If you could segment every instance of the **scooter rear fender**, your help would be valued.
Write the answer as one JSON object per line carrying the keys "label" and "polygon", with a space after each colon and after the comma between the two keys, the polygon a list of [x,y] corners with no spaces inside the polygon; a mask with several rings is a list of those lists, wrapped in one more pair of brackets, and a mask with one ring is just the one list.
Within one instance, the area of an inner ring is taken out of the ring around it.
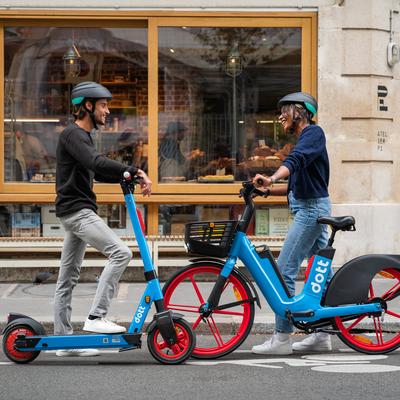
{"label": "scooter rear fender", "polygon": [[348,304],[364,303],[368,300],[370,283],[375,275],[380,271],[388,268],[400,270],[400,255],[371,254],[358,257],[344,264],[335,274],[328,285],[323,303],[325,306],[334,306]]}
{"label": "scooter rear fender", "polygon": [[45,329],[44,328],[41,323],[28,316],[21,314],[14,313],[10,313],[8,319],[8,323],[4,329],[2,333],[3,334],[4,334],[10,329],[18,325],[25,325],[31,327],[36,334],[36,335],[40,336],[41,335],[46,335]]}

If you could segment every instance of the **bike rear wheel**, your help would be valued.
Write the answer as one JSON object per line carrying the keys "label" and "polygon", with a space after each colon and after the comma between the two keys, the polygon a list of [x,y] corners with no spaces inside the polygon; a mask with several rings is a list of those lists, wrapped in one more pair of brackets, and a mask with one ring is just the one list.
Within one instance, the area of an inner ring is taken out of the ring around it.
{"label": "bike rear wheel", "polygon": [[165,285],[163,289],[165,306],[170,309],[184,315],[185,319],[191,323],[192,329],[196,334],[196,344],[192,356],[196,358],[210,359],[221,357],[230,353],[240,346],[250,333],[254,318],[254,301],[252,293],[246,281],[234,270],[229,277],[224,286],[219,303],[221,309],[212,311],[211,315],[205,316],[201,314],[200,307],[205,304],[217,278],[221,271],[221,266],[211,262],[201,262],[189,266],[175,274]]}
{"label": "bike rear wheel", "polygon": [[392,268],[383,268],[374,277],[371,281],[369,289],[369,300],[382,298],[387,307],[383,321],[380,316],[370,316],[367,314],[357,315],[350,319],[345,317],[337,317],[333,319],[333,325],[339,331],[338,336],[346,345],[360,352],[371,354],[382,354],[390,352],[400,347],[400,330],[399,326],[400,320],[400,271]]}

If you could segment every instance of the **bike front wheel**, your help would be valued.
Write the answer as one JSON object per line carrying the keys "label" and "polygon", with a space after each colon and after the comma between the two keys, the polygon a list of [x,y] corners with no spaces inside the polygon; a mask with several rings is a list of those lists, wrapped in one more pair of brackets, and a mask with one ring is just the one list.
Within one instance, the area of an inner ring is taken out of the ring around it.
{"label": "bike front wheel", "polygon": [[189,266],[177,272],[172,278],[168,280],[163,289],[165,306],[169,309],[183,314],[185,319],[191,323],[192,329],[196,334],[196,344],[192,356],[196,358],[209,359],[221,357],[230,353],[240,346],[250,333],[254,318],[254,299],[251,291],[245,280],[234,270],[228,278],[222,291],[218,309],[214,310],[208,315],[202,315],[201,306],[206,303],[209,295],[221,271],[221,266],[211,262],[200,262]]}
{"label": "bike front wheel", "polygon": [[365,314],[347,317],[337,317],[333,319],[333,325],[339,331],[338,336],[346,345],[360,352],[370,354],[382,354],[390,352],[400,347],[400,323],[400,271],[392,268],[382,268],[374,277],[370,282],[369,291],[369,300],[374,302],[378,300],[385,304],[386,310],[384,316],[372,316]]}

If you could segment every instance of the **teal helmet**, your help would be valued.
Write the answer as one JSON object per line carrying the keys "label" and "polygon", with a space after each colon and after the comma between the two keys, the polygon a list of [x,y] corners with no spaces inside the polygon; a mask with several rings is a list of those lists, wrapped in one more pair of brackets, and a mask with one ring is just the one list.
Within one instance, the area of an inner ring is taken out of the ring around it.
{"label": "teal helmet", "polygon": [[304,92],[296,92],[287,95],[278,101],[278,109],[280,110],[283,105],[290,104],[300,104],[311,114],[311,118],[317,113],[318,109],[318,104],[315,98],[309,94]]}
{"label": "teal helmet", "polygon": [[86,99],[104,99],[111,100],[112,96],[109,90],[103,86],[95,82],[88,81],[86,82],[82,82],[78,84],[72,89],[71,96],[71,101],[73,105],[79,105]]}

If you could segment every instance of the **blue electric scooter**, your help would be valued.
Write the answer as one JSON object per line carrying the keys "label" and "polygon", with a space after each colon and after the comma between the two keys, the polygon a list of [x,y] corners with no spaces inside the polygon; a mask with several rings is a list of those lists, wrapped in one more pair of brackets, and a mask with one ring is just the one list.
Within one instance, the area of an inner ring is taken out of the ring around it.
{"label": "blue electric scooter", "polygon": [[86,334],[58,336],[51,335],[47,336],[43,327],[39,322],[25,315],[14,313],[8,314],[8,322],[3,332],[3,351],[10,360],[16,363],[27,363],[32,361],[43,351],[63,349],[106,348],[115,348],[121,351],[136,349],[141,347],[142,328],[152,304],[155,304],[156,312],[152,321],[146,328],[148,348],[153,357],[158,361],[165,364],[180,364],[189,358],[195,346],[195,337],[189,324],[179,314],[175,314],[165,308],[161,287],[152,262],[133,196],[134,190],[139,178],[133,177],[126,171],[121,184],[126,204],[144,265],[144,273],[147,285],[127,332],[122,334]]}

